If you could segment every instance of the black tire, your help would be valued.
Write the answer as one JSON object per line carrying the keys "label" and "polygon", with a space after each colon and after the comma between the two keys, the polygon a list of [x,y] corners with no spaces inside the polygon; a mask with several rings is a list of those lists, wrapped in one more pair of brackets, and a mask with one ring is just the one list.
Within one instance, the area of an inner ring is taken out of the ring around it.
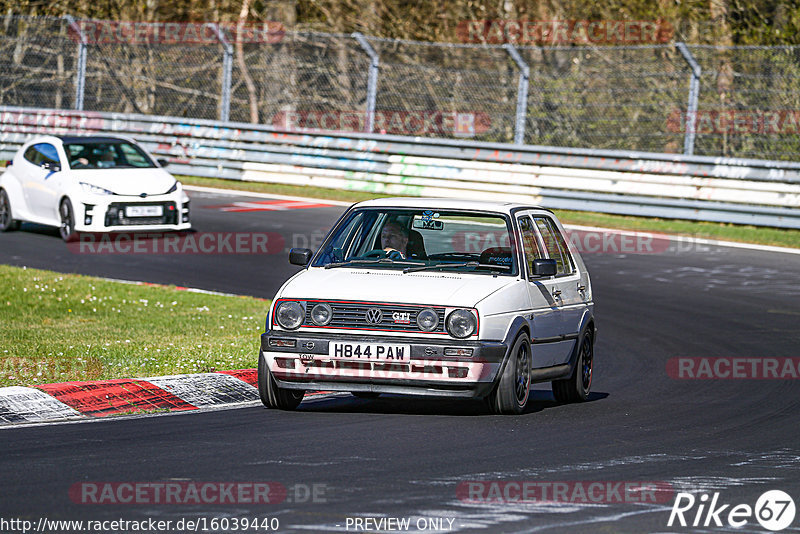
{"label": "black tire", "polygon": [[289,390],[278,387],[271,373],[267,367],[264,357],[260,353],[258,365],[258,386],[260,398],[263,404],[268,408],[292,411],[303,401],[304,391],[300,390]]}
{"label": "black tire", "polygon": [[528,335],[523,333],[519,335],[510,352],[509,357],[502,374],[496,386],[486,399],[488,406],[493,413],[498,414],[518,415],[524,412],[530,395],[531,379],[531,347]]}
{"label": "black tire", "polygon": [[20,223],[20,221],[13,219],[13,216],[11,208],[10,201],[6,192],[4,189],[0,189],[0,232],[4,232],[18,230]]}
{"label": "black tire", "polygon": [[75,231],[75,219],[73,207],[69,198],[64,198],[59,205],[60,224],[59,231],[62,239],[66,242],[71,242],[77,240],[77,234]]}
{"label": "black tire", "polygon": [[380,392],[360,391],[351,392],[353,396],[363,399],[375,399],[380,396]]}
{"label": "black tire", "polygon": [[582,402],[587,400],[590,392],[593,374],[593,340],[592,333],[588,330],[583,334],[579,346],[575,349],[579,351],[576,360],[575,367],[569,379],[557,380],[552,381],[552,392],[557,402],[564,403]]}

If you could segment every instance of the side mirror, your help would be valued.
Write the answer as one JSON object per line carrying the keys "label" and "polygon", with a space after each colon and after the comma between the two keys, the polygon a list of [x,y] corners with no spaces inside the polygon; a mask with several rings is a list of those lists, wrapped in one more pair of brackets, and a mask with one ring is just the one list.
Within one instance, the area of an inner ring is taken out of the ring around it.
{"label": "side mirror", "polygon": [[157,158],[157,164],[158,162],[159,166],[163,168],[168,166],[169,165],[169,161],[168,160],[163,158],[159,158],[158,160]]}
{"label": "side mirror", "polygon": [[13,160],[7,160],[5,164],[5,167],[11,167],[13,163]]}
{"label": "side mirror", "polygon": [[532,271],[531,275],[537,277],[542,277],[555,276],[557,271],[557,265],[556,260],[539,258],[533,260]]}
{"label": "side mirror", "polygon": [[49,170],[52,172],[60,172],[61,168],[59,163],[52,162],[43,162],[40,166],[44,169]]}
{"label": "side mirror", "polygon": [[313,254],[312,250],[305,248],[291,248],[289,255],[289,262],[294,265],[307,266],[311,260]]}

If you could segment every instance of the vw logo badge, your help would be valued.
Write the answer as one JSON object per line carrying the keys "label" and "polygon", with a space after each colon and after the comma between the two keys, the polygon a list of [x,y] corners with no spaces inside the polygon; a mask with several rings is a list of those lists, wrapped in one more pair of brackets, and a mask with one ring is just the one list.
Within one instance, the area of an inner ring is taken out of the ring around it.
{"label": "vw logo badge", "polygon": [[427,347],[424,349],[425,355],[430,356],[435,355],[437,352],[435,348],[431,347]]}
{"label": "vw logo badge", "polygon": [[366,319],[367,323],[372,324],[380,324],[383,318],[382,311],[378,308],[371,308],[366,311]]}
{"label": "vw logo badge", "polygon": [[303,343],[303,348],[310,350],[314,348],[315,347],[315,343],[313,341],[310,341]]}

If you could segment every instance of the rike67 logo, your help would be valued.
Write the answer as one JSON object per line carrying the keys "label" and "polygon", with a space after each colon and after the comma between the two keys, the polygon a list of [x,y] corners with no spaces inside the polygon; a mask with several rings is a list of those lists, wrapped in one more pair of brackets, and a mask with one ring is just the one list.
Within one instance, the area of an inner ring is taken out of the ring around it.
{"label": "rike67 logo", "polygon": [[741,528],[754,520],[763,528],[772,531],[781,531],[793,524],[795,518],[796,510],[794,501],[787,493],[780,490],[770,490],[762,494],[757,500],[754,507],[747,504],[738,504],[734,505],[720,502],[720,495],[717,491],[711,496],[704,493],[697,497],[693,494],[684,492],[678,492],[666,526],[697,527],[724,527]]}

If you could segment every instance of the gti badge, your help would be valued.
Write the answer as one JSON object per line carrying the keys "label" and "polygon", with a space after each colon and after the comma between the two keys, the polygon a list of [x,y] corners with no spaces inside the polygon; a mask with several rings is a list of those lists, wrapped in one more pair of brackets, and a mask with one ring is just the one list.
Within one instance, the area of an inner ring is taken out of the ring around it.
{"label": "gti badge", "polygon": [[378,308],[371,308],[366,311],[366,319],[367,323],[375,325],[380,324],[383,318],[382,311]]}
{"label": "gti badge", "polygon": [[410,312],[393,312],[392,317],[395,324],[410,324]]}

